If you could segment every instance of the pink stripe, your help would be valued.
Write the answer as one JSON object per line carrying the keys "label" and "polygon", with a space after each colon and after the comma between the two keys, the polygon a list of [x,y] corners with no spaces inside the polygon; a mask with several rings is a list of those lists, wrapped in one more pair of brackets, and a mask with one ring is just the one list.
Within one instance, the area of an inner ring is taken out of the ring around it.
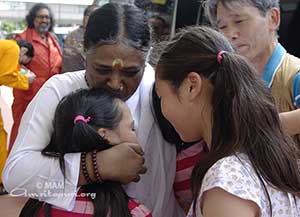
{"label": "pink stripe", "polygon": [[[53,216],[61,217],[68,216],[77,217],[82,216],[82,214],[87,217],[92,217],[94,212],[93,202],[89,201],[80,201],[76,200],[74,209],[71,211],[67,211],[62,209],[58,207],[52,207],[52,210]],[[134,208],[130,211],[133,217],[152,217],[152,215],[150,212],[144,205],[136,203],[135,201],[130,200],[128,204],[129,208]]]}
{"label": "pink stripe", "polygon": [[184,181],[185,180],[190,179],[191,174],[194,167],[190,167],[182,170],[177,171],[176,174],[175,179],[175,183]]}
{"label": "pink stripe", "polygon": [[140,204],[135,201],[131,199],[129,199],[128,204],[129,211],[130,210],[132,210],[140,205]]}
{"label": "pink stripe", "polygon": [[177,162],[183,159],[194,156],[194,155],[198,155],[197,154],[202,152],[204,147],[205,143],[202,139],[199,143],[197,143],[186,149],[181,151],[177,156],[176,158]]}
{"label": "pink stripe", "polygon": [[132,217],[148,217],[152,216],[150,212],[146,207],[141,204],[140,205],[131,210]]}
{"label": "pink stripe", "polygon": [[[53,209],[51,211],[51,216],[54,217],[94,217],[92,216],[94,215],[90,214],[74,213],[66,211],[59,210]],[[42,216],[38,216],[40,217],[44,217],[44,215],[40,215]]]}
{"label": "pink stripe", "polygon": [[202,153],[201,152],[191,157],[186,158],[182,160],[176,162],[176,174],[179,171],[189,168],[193,168],[198,162],[202,157]]}
{"label": "pink stripe", "polygon": [[[88,214],[92,214],[94,213],[94,209],[93,204],[91,201],[80,201],[76,200],[75,203],[74,209],[71,211],[69,211],[73,213]],[[63,211],[67,211],[65,210],[64,210],[58,207],[52,207],[52,209]]]}

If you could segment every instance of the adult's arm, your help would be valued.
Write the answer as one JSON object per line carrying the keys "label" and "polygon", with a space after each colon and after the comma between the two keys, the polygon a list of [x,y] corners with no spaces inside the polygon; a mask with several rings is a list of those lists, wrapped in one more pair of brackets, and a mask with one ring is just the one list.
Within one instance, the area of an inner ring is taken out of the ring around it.
{"label": "adult's arm", "polygon": [[[37,94],[27,108],[22,118],[17,137],[10,154],[7,160],[3,174],[3,183],[6,189],[12,194],[21,195],[22,191],[24,196],[32,197],[66,209],[72,207],[73,198],[76,191],[79,174],[80,164],[80,154],[68,154],[65,158],[66,170],[65,187],[60,186],[64,181],[64,177],[60,170],[58,159],[46,157],[41,154],[41,150],[44,149],[49,142],[53,131],[52,123],[56,107],[61,98],[68,92],[63,93],[56,90],[55,86],[51,85],[56,78],[52,78],[46,84]],[[56,197],[52,195],[64,192],[69,193],[64,197]],[[47,189],[51,192],[46,194]],[[58,186],[57,188],[50,186]]]}
{"label": "adult's arm", "polygon": [[293,136],[297,134],[300,134],[300,109],[298,109],[293,111],[280,113],[280,119],[284,128],[285,128],[290,136]]}

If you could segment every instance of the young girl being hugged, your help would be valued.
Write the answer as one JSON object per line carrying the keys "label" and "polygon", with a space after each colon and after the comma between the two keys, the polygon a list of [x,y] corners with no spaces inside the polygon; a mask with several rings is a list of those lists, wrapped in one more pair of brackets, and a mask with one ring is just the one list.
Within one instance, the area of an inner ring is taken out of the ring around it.
{"label": "young girl being hugged", "polygon": [[161,100],[162,112],[171,123],[185,142],[194,141],[203,138],[208,145],[209,153],[199,161],[192,174],[192,188],[194,202],[189,212],[188,217],[270,217],[300,217],[300,172],[298,164],[300,155],[298,148],[292,140],[282,129],[279,119],[278,113],[269,90],[265,88],[253,67],[239,55],[235,54],[229,42],[219,33],[207,27],[190,27],[181,31],[166,47],[159,60],[156,70],[156,88]]}
{"label": "young girl being hugged", "polygon": [[[125,142],[132,143],[137,143],[137,139],[134,130],[134,123],[128,106],[115,95],[103,89],[92,89],[90,90],[80,90],[70,94],[63,98],[58,105],[55,113],[54,126],[54,132],[50,144],[41,153],[47,156],[59,158],[61,167],[61,171],[65,176],[65,166],[64,155],[68,153],[75,153],[82,152],[81,157],[82,172],[88,184],[81,187],[77,195],[74,209],[71,211],[63,210],[59,208],[52,207],[48,204],[31,199],[26,203],[19,217],[37,216],[40,217],[46,216],[57,217],[68,217],[83,216],[104,217],[108,216],[113,217],[152,217],[150,211],[145,207],[127,196],[120,183],[116,182],[102,180],[98,170],[101,165],[97,165],[96,156],[97,152]],[[87,158],[92,159],[93,167],[89,168],[85,162]]]}

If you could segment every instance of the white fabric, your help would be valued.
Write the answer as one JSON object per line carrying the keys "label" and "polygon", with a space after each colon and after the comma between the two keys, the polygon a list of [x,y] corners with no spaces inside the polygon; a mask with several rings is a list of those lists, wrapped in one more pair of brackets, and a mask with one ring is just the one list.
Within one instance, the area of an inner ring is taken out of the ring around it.
{"label": "white fabric", "polygon": [[[61,98],[73,91],[83,88],[88,88],[84,78],[84,71],[78,71],[54,76],[47,81],[30,104],[23,116],[18,135],[6,164],[3,174],[3,181],[6,188],[9,192],[16,192],[17,188],[20,195],[20,190],[26,189],[26,193],[37,193],[31,196],[56,206],[71,210],[74,205],[80,166],[80,154],[68,154],[65,156],[66,178],[64,188],[56,187],[50,185],[54,183],[61,183],[64,179],[59,167],[59,160],[50,158],[41,155],[41,150],[49,143],[53,128],[52,123],[56,107]],[[151,106],[151,90],[154,79],[154,72],[151,66],[147,65],[140,86],[132,97],[128,101],[132,113],[136,123],[137,134],[140,143],[145,153],[147,172],[138,183],[131,183],[125,187],[127,192],[133,199],[137,199],[152,211],[154,217],[175,217],[184,216],[183,212],[176,202],[173,191],[173,185],[175,173],[176,159],[176,151],[175,146],[169,144],[163,140],[160,130],[153,117]],[[64,192],[64,197],[50,197],[55,193],[62,195]],[[46,193],[51,188],[51,195]]]}
{"label": "white fabric", "polygon": [[[218,187],[242,199],[253,201],[260,209],[261,213],[261,217],[271,217],[269,204],[267,196],[259,179],[254,170],[251,163],[246,155],[242,154],[238,154],[237,156],[230,156],[217,161],[208,171],[205,175],[197,201],[196,210],[197,217],[202,217],[201,206],[201,199],[204,192],[216,187]],[[272,203],[272,217],[300,217],[300,206],[299,208],[300,201],[299,197],[296,199],[298,207],[297,208],[294,199],[291,194],[285,193],[278,190],[266,183],[265,184]],[[193,217],[192,207],[186,217]]]}

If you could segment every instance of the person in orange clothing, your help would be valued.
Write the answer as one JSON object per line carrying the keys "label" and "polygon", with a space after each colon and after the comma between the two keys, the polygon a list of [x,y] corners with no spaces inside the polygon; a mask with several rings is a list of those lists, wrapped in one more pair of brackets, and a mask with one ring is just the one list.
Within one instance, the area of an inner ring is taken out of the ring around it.
{"label": "person in orange clothing", "polygon": [[[13,41],[15,40],[0,40],[0,85],[3,85],[15,88],[26,90],[29,88],[29,84],[31,84],[35,78],[35,74],[27,70],[21,69],[21,64],[26,64],[30,62],[34,54],[34,50],[32,45],[28,42],[23,40]],[[7,134],[4,129],[3,121],[1,115],[1,109],[0,111],[0,195],[5,193],[2,183],[2,172],[7,156],[7,151],[6,147],[7,139]]]}
{"label": "person in orange clothing", "polygon": [[50,77],[61,72],[62,60],[62,54],[58,42],[55,37],[50,33],[53,27],[54,23],[53,17],[50,8],[46,4],[38,3],[33,6],[26,17],[27,26],[28,28],[22,33],[17,35],[15,39],[23,39],[31,42],[35,51],[35,55],[30,63],[26,65],[27,68],[35,73],[37,77],[27,91],[19,90],[14,90],[14,99],[12,107],[14,123],[12,129],[9,146],[9,152],[16,138],[20,122],[23,114],[27,106],[40,88]]}

